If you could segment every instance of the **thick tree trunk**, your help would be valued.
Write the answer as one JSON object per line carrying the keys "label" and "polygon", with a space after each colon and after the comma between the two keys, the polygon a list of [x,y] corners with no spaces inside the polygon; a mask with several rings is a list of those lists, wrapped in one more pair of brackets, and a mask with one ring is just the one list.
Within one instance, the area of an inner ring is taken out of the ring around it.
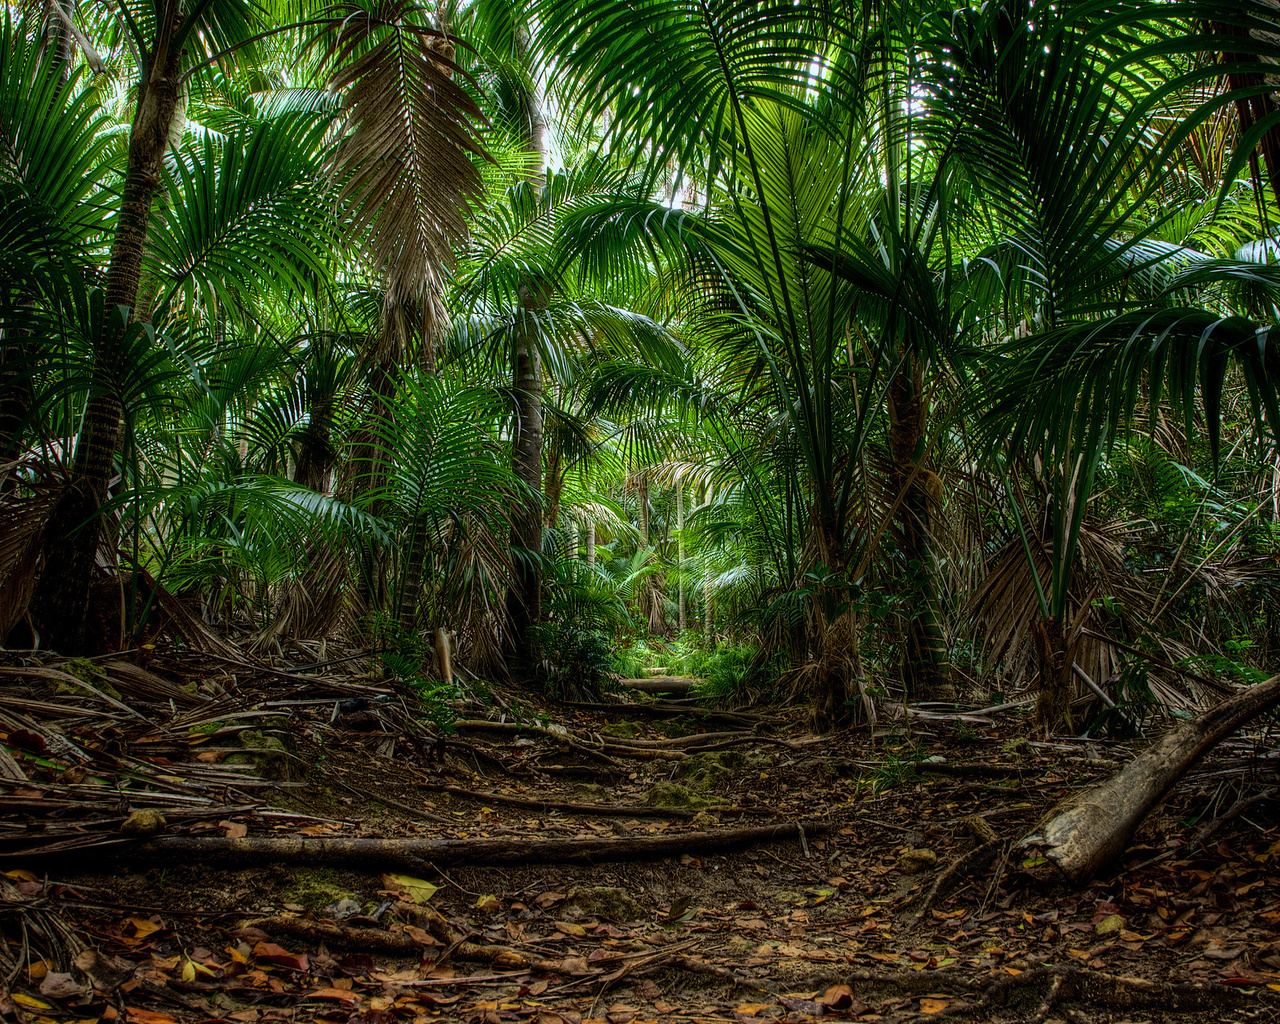
{"label": "thick tree trunk", "polygon": [[1071,709],[1075,688],[1071,659],[1064,624],[1053,616],[1033,625],[1033,637],[1038,657],[1040,682],[1037,700],[1037,722],[1047,733],[1069,734],[1074,731]]}
{"label": "thick tree trunk", "polygon": [[[1245,35],[1245,29],[1225,24],[1213,24],[1211,29],[1222,38],[1223,60],[1232,63],[1251,64],[1258,67],[1258,72],[1238,72],[1228,76],[1230,89],[1250,89],[1267,84],[1269,76],[1280,74],[1280,68],[1263,62],[1256,53],[1236,53],[1231,49],[1233,37],[1240,38]],[[1274,86],[1273,91],[1235,100],[1241,132],[1274,117],[1277,108]],[[1278,202],[1280,202],[1280,124],[1273,122],[1263,134],[1258,144],[1263,160],[1267,180]],[[1254,163],[1255,168],[1260,178],[1263,172]]]}
{"label": "thick tree trunk", "polygon": [[309,423],[301,435],[294,474],[294,482],[302,486],[321,493],[328,493],[330,477],[336,463],[336,454],[332,442],[332,428],[334,408],[334,395],[319,396],[311,405]]}
{"label": "thick tree trunk", "polygon": [[1108,780],[1066,800],[1041,829],[1047,856],[1071,881],[1081,882],[1093,877],[1123,853],[1143,819],[1202,756],[1232,732],[1254,718],[1280,706],[1280,674],[1230,698],[1195,719],[1170,731]]}
{"label": "thick tree trunk", "polygon": [[[811,667],[809,686],[816,730],[826,731],[851,724],[855,713],[853,700],[857,695],[854,671],[857,660],[858,636],[850,610],[828,619],[826,610],[834,596],[820,586],[819,592],[812,596],[804,640]],[[815,537],[821,565],[838,568],[844,561],[844,534],[833,518],[814,512]]]}
{"label": "thick tree trunk", "polygon": [[507,596],[507,613],[510,626],[507,648],[511,668],[518,677],[529,677],[540,660],[534,629],[541,620],[541,576],[540,567],[542,532],[541,490],[543,479],[542,379],[537,345],[538,315],[547,305],[546,294],[531,288],[521,288],[521,309],[517,313],[514,361],[514,397],[516,409],[516,431],[512,453],[514,474],[526,489],[512,509],[513,580]]}
{"label": "thick tree trunk", "polygon": [[[131,311],[136,304],[152,204],[162,179],[163,160],[179,101],[181,53],[169,52],[163,41],[146,65],[154,70],[141,82],[137,108],[131,130],[120,217],[117,222],[104,289],[106,314],[95,348],[93,376],[82,430],[77,442],[71,485],[51,517],[46,562],[35,600],[48,646],[66,653],[80,653],[83,648],[91,579],[102,526],[99,510],[106,499],[115,453],[120,441],[122,410],[117,383],[123,367],[123,326],[113,314],[119,306]],[[161,33],[162,41],[171,38],[170,28],[181,18],[175,7],[165,7],[169,23]]]}
{"label": "thick tree trunk", "polygon": [[919,699],[948,699],[954,696],[946,639],[941,626],[933,556],[930,538],[928,481],[934,477],[922,463],[928,409],[922,393],[917,360],[908,356],[889,390],[890,438],[893,461],[893,481],[898,503],[898,544],[908,577],[908,586],[914,599],[907,626],[907,648],[903,674],[907,695]]}

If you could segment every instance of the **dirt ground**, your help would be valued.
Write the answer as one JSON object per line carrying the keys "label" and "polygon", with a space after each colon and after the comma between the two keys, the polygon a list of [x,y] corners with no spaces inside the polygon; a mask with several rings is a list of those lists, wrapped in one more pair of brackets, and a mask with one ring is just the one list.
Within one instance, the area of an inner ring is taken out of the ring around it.
{"label": "dirt ground", "polygon": [[[131,1021],[537,1022],[921,1021],[1280,1021],[1280,839],[1274,743],[1265,735],[1234,740],[1181,785],[1109,876],[1080,889],[1062,884],[1024,838],[1060,798],[1117,770],[1137,747],[1096,741],[1027,742],[1028,718],[882,722],[878,728],[813,738],[790,712],[720,712],[664,700],[570,707],[480,696],[449,733],[432,726],[392,687],[256,680],[204,707],[127,694],[128,672],[106,668],[125,716],[108,703],[93,722],[50,711],[49,678],[12,679],[0,715],[10,759],[0,845],[8,880],[3,907],[10,970],[0,1014],[15,1021]],[[82,752],[83,765],[53,749],[59,736]],[[150,665],[149,675],[176,682],[173,666]]]}

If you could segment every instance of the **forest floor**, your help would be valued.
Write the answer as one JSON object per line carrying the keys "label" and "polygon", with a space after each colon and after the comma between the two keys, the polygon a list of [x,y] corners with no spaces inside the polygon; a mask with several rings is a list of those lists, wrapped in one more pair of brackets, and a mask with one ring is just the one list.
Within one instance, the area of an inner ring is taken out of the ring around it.
{"label": "forest floor", "polygon": [[402,691],[362,675],[359,661],[324,675],[205,662],[67,661],[7,651],[0,661],[0,919],[0,1018],[25,1022],[112,1020],[127,1024],[194,1022],[596,1022],[1019,1021],[1280,1021],[1280,823],[1275,745],[1267,735],[1232,740],[1181,784],[1108,877],[1080,889],[1063,885],[1023,839],[1061,797],[1120,768],[1138,746],[1097,741],[1029,742],[1027,715],[911,717],[837,735],[811,736],[798,713],[709,710],[688,702],[614,696],[592,706],[481,694],[444,733]]}

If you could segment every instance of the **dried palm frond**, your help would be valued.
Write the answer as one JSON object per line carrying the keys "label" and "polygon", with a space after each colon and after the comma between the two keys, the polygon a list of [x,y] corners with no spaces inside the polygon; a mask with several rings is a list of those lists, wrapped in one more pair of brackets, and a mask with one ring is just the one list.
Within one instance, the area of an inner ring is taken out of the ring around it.
{"label": "dried palm frond", "polygon": [[294,640],[330,636],[350,614],[344,595],[349,577],[349,562],[346,551],[335,543],[319,541],[313,543],[299,572],[285,581],[277,590],[270,624],[252,641],[251,649],[255,654],[264,651],[279,637],[287,637]]}
{"label": "dried palm frond", "polygon": [[[1106,618],[1118,613],[1124,621],[1149,612],[1152,598],[1140,579],[1125,569],[1125,554],[1136,524],[1124,522],[1089,523],[1082,526],[1072,578],[1075,583],[1067,604],[1068,648],[1072,659],[1079,668],[1102,687],[1122,667],[1122,652],[1106,640]],[[1037,666],[1033,637],[1035,625],[1043,616],[1033,572],[1039,576],[1039,590],[1046,593],[1052,584],[1052,540],[1029,534],[1032,559],[1030,563],[1021,541],[1015,538],[1004,544],[991,558],[989,572],[970,600],[968,612],[985,633],[983,655],[990,667],[1004,661],[1002,675],[1014,685],[1026,680]],[[1095,606],[1095,597],[1112,597],[1111,612]]]}
{"label": "dried palm frond", "polygon": [[46,523],[60,496],[59,491],[38,492],[34,497],[9,496],[0,506],[0,642],[25,616],[34,590]]}
{"label": "dried palm frond", "polygon": [[444,269],[452,264],[454,244],[467,235],[466,202],[481,195],[480,175],[471,157],[485,155],[475,136],[474,124],[483,118],[477,104],[454,79],[453,44],[438,31],[423,25],[424,9],[403,0],[388,0],[364,6],[352,3],[337,8],[345,18],[328,57],[338,65],[329,83],[335,92],[343,92],[349,132],[335,152],[329,169],[342,180],[341,195],[356,230],[367,233],[369,254],[375,270],[385,279],[384,337],[389,344],[401,340],[406,327],[399,313],[414,303],[423,337],[436,338]]}

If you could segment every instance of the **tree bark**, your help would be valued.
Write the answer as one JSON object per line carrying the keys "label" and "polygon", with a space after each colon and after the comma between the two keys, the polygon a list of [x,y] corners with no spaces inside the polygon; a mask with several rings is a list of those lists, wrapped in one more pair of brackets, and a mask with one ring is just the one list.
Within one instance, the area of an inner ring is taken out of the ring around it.
{"label": "tree bark", "polygon": [[[1268,73],[1272,75],[1280,74],[1280,68],[1263,62],[1255,53],[1238,53],[1231,50],[1232,38],[1241,38],[1247,34],[1243,28],[1220,23],[1211,26],[1214,32],[1222,37],[1223,59],[1231,63],[1253,64],[1259,68],[1258,72],[1239,72],[1228,75],[1229,87],[1234,90],[1258,87],[1267,83]],[[1273,117],[1277,109],[1273,91],[1235,100],[1240,130],[1244,131]],[[1266,178],[1277,201],[1280,202],[1280,124],[1272,123],[1263,134],[1258,145],[1266,172]],[[1252,157],[1256,174],[1261,179],[1261,171],[1257,168],[1256,157]]]}
{"label": "tree bark", "polygon": [[122,201],[104,286],[106,314],[95,342],[94,365],[83,427],[77,442],[70,486],[51,517],[45,564],[35,601],[48,646],[69,654],[82,653],[92,574],[102,526],[100,510],[107,497],[115,453],[120,441],[123,409],[119,391],[125,326],[112,314],[121,306],[132,313],[137,298],[152,205],[162,180],[163,160],[179,103],[181,54],[166,46],[182,16],[175,6],[166,4],[159,28],[159,41],[144,65],[152,70],[139,85],[139,96],[131,129]]}
{"label": "tree bark", "polygon": [[1071,704],[1076,690],[1071,669],[1072,661],[1068,647],[1065,626],[1058,618],[1050,617],[1033,625],[1033,638],[1037,653],[1040,680],[1037,701],[1037,722],[1048,733],[1068,734],[1074,730],[1071,712]]}
{"label": "tree bark", "polygon": [[516,432],[512,448],[513,472],[525,489],[512,508],[511,543],[513,551],[513,580],[507,596],[506,608],[510,629],[507,648],[511,668],[519,678],[530,678],[540,659],[534,630],[541,619],[541,578],[540,565],[543,523],[541,505],[543,470],[542,380],[537,344],[539,313],[547,307],[547,295],[541,290],[523,286],[515,328],[514,379],[515,421]]}
{"label": "tree bark", "polygon": [[[352,439],[339,493],[346,501],[354,501],[364,495],[379,494],[385,490],[389,475],[389,462],[385,444],[379,439],[377,425],[388,422],[390,407],[396,393],[395,358],[388,353],[381,359],[381,347],[374,352],[374,363],[369,376],[367,407],[362,414],[360,426]],[[355,584],[356,594],[361,603],[370,610],[384,610],[387,602],[387,555],[385,551],[369,548],[363,553],[361,569]],[[371,514],[383,516],[388,503],[380,497],[370,503]]]}
{"label": "tree bark", "polygon": [[677,511],[677,563],[678,585],[678,627],[681,634],[687,630],[686,604],[686,587],[684,571],[685,548],[684,535],[684,497],[682,481],[677,480],[676,485]]}
{"label": "tree bark", "polygon": [[930,537],[928,480],[934,477],[924,466],[922,451],[926,437],[927,407],[922,391],[918,360],[907,355],[889,390],[890,444],[893,460],[893,481],[898,503],[898,545],[908,579],[908,588],[914,599],[907,625],[907,647],[903,675],[907,695],[919,699],[948,699],[954,696],[946,638],[942,629],[935,580],[935,569]]}
{"label": "tree bark", "polygon": [[1058,807],[1042,829],[1047,856],[1071,881],[1082,882],[1098,874],[1126,849],[1141,822],[1182,777],[1209,750],[1248,721],[1280,705],[1280,674],[1241,692],[1165,735],[1110,779],[1072,797]]}

